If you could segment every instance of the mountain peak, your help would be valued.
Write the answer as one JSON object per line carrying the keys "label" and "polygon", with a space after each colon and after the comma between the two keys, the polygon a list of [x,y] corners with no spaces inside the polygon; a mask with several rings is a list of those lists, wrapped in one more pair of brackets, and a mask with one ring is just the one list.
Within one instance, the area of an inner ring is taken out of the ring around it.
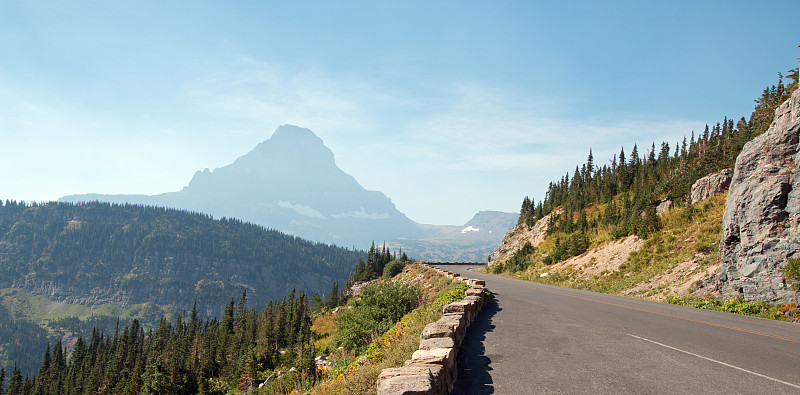
{"label": "mountain peak", "polygon": [[278,127],[269,140],[276,142],[301,142],[305,144],[312,142],[322,145],[323,143],[322,139],[317,136],[314,132],[309,129],[296,126],[294,125],[286,124]]}

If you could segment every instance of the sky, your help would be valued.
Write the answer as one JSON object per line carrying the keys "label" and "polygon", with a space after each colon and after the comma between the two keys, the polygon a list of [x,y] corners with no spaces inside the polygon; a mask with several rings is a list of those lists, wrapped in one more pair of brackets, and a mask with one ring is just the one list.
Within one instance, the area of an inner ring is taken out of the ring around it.
{"label": "sky", "polygon": [[338,165],[367,189],[382,191],[411,219],[421,223],[462,225],[480,210],[518,212],[524,196],[542,200],[548,185],[585,161],[591,148],[597,164],[607,164],[623,146],[628,153],[636,143],[642,153],[666,140],[674,150],[675,143],[724,118],[748,117],[760,92],[796,66],[800,50],[800,2],[794,1],[445,1],[87,1],[0,1],[0,198],[42,202],[80,193],[153,194],[180,190],[198,169],[223,167],[268,138],[279,125],[290,124],[312,129],[334,153]]}

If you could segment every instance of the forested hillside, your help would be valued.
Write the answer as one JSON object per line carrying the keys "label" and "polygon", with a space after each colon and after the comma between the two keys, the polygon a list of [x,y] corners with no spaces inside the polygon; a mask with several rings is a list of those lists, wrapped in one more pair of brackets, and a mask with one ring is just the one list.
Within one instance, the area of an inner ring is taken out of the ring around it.
{"label": "forested hillside", "polygon": [[328,287],[333,280],[345,282],[357,261],[366,255],[362,252],[307,241],[235,219],[213,219],[206,215],[164,208],[100,203],[73,204],[63,203],[26,204],[7,201],[0,206],[0,287],[16,287],[47,295],[54,300],[89,305],[97,305],[109,302],[122,305],[149,302],[159,305],[173,305],[180,309],[191,309],[194,300],[201,316],[221,315],[219,302],[248,289],[252,305],[260,307],[295,288],[310,292]]}
{"label": "forested hillside", "polygon": [[746,142],[766,131],[772,121],[775,109],[790,96],[797,87],[798,74],[795,68],[787,77],[793,81],[785,86],[781,77],[778,84],[765,88],[748,120],[743,116],[737,121],[726,118],[698,133],[675,143],[663,142],[646,147],[633,146],[627,153],[624,148],[610,160],[610,165],[597,166],[590,149],[586,163],[576,166],[573,172],[550,184],[545,197],[539,203],[525,196],[520,213],[520,225],[529,228],[548,214],[547,241],[537,246],[528,245],[498,260],[490,269],[495,272],[519,272],[529,268],[545,266],[582,254],[593,245],[634,234],[645,239],[662,229],[662,220],[657,212],[657,207],[664,202],[662,208],[688,206],[685,216],[702,215],[696,208],[692,208],[689,194],[693,183],[700,178],[725,168],[731,168]]}
{"label": "forested hillside", "polygon": [[0,301],[6,306],[0,306],[0,367],[17,359],[23,372],[29,373],[37,366],[46,342],[89,334],[92,327],[113,328],[118,316],[126,326],[136,317],[143,326],[157,325],[160,315],[194,309],[201,319],[223,315],[224,301],[247,291],[249,305],[260,309],[296,289],[310,295],[318,291],[323,293],[335,282],[344,284],[358,261],[366,256],[364,252],[315,243],[234,219],[214,219],[206,215],[177,210],[143,206],[100,203],[27,203],[4,201],[0,206]]}

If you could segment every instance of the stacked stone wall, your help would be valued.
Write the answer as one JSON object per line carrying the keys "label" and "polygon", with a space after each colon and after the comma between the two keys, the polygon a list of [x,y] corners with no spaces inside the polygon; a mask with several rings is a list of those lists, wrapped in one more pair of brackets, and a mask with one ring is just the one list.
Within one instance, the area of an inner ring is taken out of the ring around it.
{"label": "stacked stone wall", "polygon": [[443,315],[438,321],[428,324],[422,331],[419,348],[402,367],[383,369],[377,381],[377,391],[378,395],[449,394],[455,382],[457,373],[456,359],[459,348],[469,326],[475,319],[484,306],[485,281],[481,280],[463,278],[458,274],[427,264],[422,264],[447,277],[460,280],[471,287],[466,290],[464,299],[444,306]]}

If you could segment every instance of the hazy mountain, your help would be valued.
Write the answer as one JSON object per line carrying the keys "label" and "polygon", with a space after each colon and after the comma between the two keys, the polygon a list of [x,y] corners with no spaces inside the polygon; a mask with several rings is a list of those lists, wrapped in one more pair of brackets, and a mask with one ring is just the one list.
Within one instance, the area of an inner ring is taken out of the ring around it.
{"label": "hazy mountain", "polygon": [[94,194],[66,196],[59,200],[73,202],[90,201],[123,202],[180,208],[206,213],[218,217],[232,217],[259,224],[311,240],[347,246],[368,247],[373,240],[377,241],[398,238],[414,238],[422,236],[420,228],[397,209],[382,192],[365,190],[353,177],[345,173],[336,165],[332,151],[310,130],[290,125],[279,126],[270,139],[259,144],[250,152],[224,167],[196,172],[190,183],[180,191],[151,196],[141,195],[100,195]]}
{"label": "hazy mountain", "polygon": [[517,214],[485,211],[479,213],[469,222],[461,226],[417,224],[398,211],[389,198],[379,191],[368,191],[336,165],[333,152],[310,130],[290,125],[284,125],[277,128],[271,138],[259,144],[250,152],[224,167],[196,172],[189,184],[179,191],[155,195],[107,195],[91,194],[66,196],[59,200],[69,202],[96,201],[141,204],[185,209],[209,214],[215,217],[237,218],[304,238],[309,240],[365,249],[374,241],[378,243],[385,241],[393,248],[401,248],[414,258],[432,261],[486,261],[488,254],[501,242],[505,232],[516,224]]}
{"label": "hazy mountain", "polygon": [[495,249],[502,241],[507,231],[515,226],[519,215],[515,213],[510,213],[494,211],[481,211],[465,224],[461,226],[433,225],[419,225],[420,229],[424,232],[424,236],[416,239],[395,239],[387,241],[387,245],[393,249],[401,248],[416,259],[438,262],[449,261],[486,262],[489,253]]}

